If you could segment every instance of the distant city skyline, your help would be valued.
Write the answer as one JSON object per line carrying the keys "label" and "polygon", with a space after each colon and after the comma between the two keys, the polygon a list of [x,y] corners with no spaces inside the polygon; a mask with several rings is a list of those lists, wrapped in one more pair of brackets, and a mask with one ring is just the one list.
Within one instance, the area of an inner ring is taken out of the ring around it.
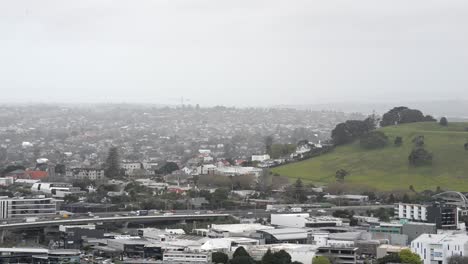
{"label": "distant city skyline", "polygon": [[26,0],[0,2],[0,88],[2,92],[0,102],[91,103],[130,103],[179,104],[182,96],[188,104],[239,106],[299,105],[344,102],[387,102],[468,99],[468,28],[468,1],[410,1],[398,0],[385,2],[368,0],[351,1],[260,1],[242,0],[231,2],[211,0],[189,1],[103,1],[85,0],[64,2],[57,0],[39,1]]}

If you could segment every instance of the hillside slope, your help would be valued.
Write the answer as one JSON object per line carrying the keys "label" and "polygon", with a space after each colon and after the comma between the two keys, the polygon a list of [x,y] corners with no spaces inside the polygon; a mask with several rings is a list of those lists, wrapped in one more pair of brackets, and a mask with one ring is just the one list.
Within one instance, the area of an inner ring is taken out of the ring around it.
{"label": "hillside slope", "polygon": [[[293,178],[299,178],[320,184],[335,182],[335,172],[339,169],[344,169],[351,173],[345,179],[346,183],[372,186],[379,190],[407,190],[411,184],[417,190],[434,189],[438,186],[447,189],[462,191],[468,191],[468,151],[464,150],[464,145],[468,140],[468,133],[465,129],[468,123],[449,123],[449,127],[443,127],[435,122],[424,122],[380,128],[389,138],[389,145],[383,149],[373,150],[367,150],[360,147],[358,142],[339,147],[325,155],[300,162],[274,168],[272,172]],[[434,157],[432,166],[420,167],[409,167],[408,162],[408,156],[413,146],[412,139],[419,135],[424,135],[426,149],[433,153]],[[399,147],[394,146],[393,142],[396,136],[403,136],[403,145]]]}

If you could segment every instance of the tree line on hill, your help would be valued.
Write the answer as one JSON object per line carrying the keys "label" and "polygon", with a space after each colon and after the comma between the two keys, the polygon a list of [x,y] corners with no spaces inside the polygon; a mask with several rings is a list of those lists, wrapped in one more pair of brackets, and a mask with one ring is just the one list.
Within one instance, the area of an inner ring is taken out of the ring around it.
{"label": "tree line on hill", "polygon": [[[370,116],[364,120],[348,120],[342,123],[336,125],[331,134],[333,145],[338,146],[348,144],[358,140],[361,147],[370,150],[383,148],[387,146],[390,141],[387,135],[382,131],[376,130],[378,123],[380,127],[419,122],[434,122],[438,121],[431,115],[425,115],[419,110],[401,106],[395,107],[383,115],[380,121],[374,115]],[[414,146],[408,157],[409,166],[423,166],[432,164],[433,154],[425,148],[423,136],[419,136],[413,139]],[[339,169],[336,173],[336,177],[337,181],[342,182],[349,172],[343,169]],[[403,145],[403,138],[400,136],[396,136],[393,142],[394,146],[398,147]],[[448,126],[448,121],[446,117],[442,117],[438,123],[442,126]],[[463,146],[468,152],[468,142]]]}

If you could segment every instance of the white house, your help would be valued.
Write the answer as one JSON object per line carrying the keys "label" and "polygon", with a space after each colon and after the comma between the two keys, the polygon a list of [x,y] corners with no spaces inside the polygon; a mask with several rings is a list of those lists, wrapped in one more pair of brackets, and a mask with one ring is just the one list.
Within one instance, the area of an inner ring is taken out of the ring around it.
{"label": "white house", "polygon": [[263,154],[259,155],[252,155],[252,160],[253,162],[256,161],[262,162],[268,160],[270,160],[270,155],[266,154]]}
{"label": "white house", "polygon": [[423,261],[423,264],[431,264],[435,263],[440,264],[448,264],[448,259],[452,256],[468,256],[468,236],[466,233],[454,234],[449,234],[423,234],[411,242],[411,250],[415,253],[419,255]]}

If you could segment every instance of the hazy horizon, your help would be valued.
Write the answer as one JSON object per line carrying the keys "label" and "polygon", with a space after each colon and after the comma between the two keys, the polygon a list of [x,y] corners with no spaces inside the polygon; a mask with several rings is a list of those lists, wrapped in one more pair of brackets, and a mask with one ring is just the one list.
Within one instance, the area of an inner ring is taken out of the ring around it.
{"label": "hazy horizon", "polygon": [[343,102],[356,103],[360,102],[379,103],[406,101],[468,100],[468,48],[468,1],[374,1],[370,0],[348,1],[244,1],[227,2],[214,0],[184,1],[112,1],[108,0],[52,1],[21,0],[0,2],[0,85],[2,92],[0,102],[89,103],[128,103],[179,104],[181,96],[187,104],[242,106],[298,105]]}

